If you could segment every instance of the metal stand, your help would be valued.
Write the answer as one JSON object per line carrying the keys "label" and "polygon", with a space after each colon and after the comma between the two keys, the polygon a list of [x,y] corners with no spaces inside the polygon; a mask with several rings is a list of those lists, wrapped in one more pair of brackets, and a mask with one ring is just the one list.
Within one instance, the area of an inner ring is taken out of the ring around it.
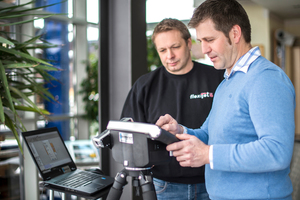
{"label": "metal stand", "polygon": [[139,188],[143,189],[142,190],[142,194],[143,200],[157,200],[157,198],[153,183],[152,173],[149,168],[126,168],[117,173],[113,186],[111,188],[107,197],[107,200],[117,200],[121,197],[123,190],[124,187],[127,183],[126,179],[128,175],[132,177],[132,184],[136,189],[138,197],[139,195]]}
{"label": "metal stand", "polygon": [[[54,200],[54,191],[50,189],[49,192],[49,200]],[[61,199],[64,200],[66,199],[66,197],[65,193],[62,192],[61,195]]]}

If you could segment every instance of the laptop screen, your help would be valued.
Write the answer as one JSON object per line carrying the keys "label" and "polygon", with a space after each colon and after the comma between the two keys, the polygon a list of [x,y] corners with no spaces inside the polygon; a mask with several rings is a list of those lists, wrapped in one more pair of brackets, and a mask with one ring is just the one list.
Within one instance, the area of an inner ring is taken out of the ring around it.
{"label": "laptop screen", "polygon": [[76,168],[66,147],[57,129],[58,128],[49,128],[47,129],[41,129],[22,133],[25,141],[34,160],[42,176],[46,174],[51,177],[54,177],[50,174],[56,175],[65,173],[75,169],[70,168]]}

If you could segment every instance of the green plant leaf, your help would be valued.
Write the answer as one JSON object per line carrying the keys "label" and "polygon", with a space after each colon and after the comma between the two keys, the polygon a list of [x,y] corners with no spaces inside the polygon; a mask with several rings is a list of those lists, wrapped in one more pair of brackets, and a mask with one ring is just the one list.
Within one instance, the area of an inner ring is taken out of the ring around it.
{"label": "green plant leaf", "polygon": [[[8,16],[0,16],[0,19],[6,19],[19,18],[31,16],[36,16],[37,14],[33,13],[32,14],[28,13],[23,14],[19,14],[19,12],[16,12],[16,14],[12,14]],[[45,13],[47,14],[43,13],[45,14],[38,14],[39,16],[46,16],[46,17],[50,15],[53,16],[51,15],[55,15],[57,14],[53,14]],[[39,19],[37,18],[33,18],[35,19],[31,19],[34,20]],[[3,24],[6,26],[9,24]]]}
{"label": "green plant leaf", "polygon": [[50,99],[51,99],[56,102],[58,103],[58,102],[53,95],[49,92],[47,88],[41,88],[39,93],[37,94],[40,96],[44,99],[48,101],[50,101]]}
{"label": "green plant leaf", "polygon": [[26,131],[26,129],[23,123],[22,122],[21,117],[20,119],[19,115],[17,115],[17,120],[19,123],[18,129],[21,129],[21,131]]}
{"label": "green plant leaf", "polygon": [[15,44],[10,41],[0,36],[0,43],[4,43],[9,45],[13,45]]}
{"label": "green plant leaf", "polygon": [[8,82],[7,79],[5,72],[5,70],[2,64],[1,59],[0,62],[0,78],[2,82],[4,88],[5,94],[6,97],[9,102],[9,108],[12,109],[10,110],[14,112],[14,108],[12,100],[11,95],[9,88]]}
{"label": "green plant leaf", "polygon": [[46,65],[52,66],[52,65],[40,59],[33,57],[30,55],[17,51],[13,49],[10,49],[0,46],[0,51],[3,51],[10,54],[17,55],[21,56],[22,57],[36,62],[45,64]]}
{"label": "green plant leaf", "polygon": [[40,109],[38,110],[32,107],[27,106],[23,106],[20,105],[16,106],[15,107],[16,110],[27,111],[31,112],[42,113],[44,115],[50,115],[50,112],[44,109]]}
{"label": "green plant leaf", "polygon": [[[29,44],[33,44],[42,36],[39,35],[37,36],[36,36],[32,38],[27,41],[20,43],[20,47],[19,45],[18,48],[22,48],[28,46]],[[17,44],[19,44],[18,42]]]}
{"label": "green plant leaf", "polygon": [[16,94],[22,98],[27,102],[34,108],[37,110],[41,110],[26,96],[26,95],[16,88],[11,86],[9,87],[11,91],[12,91]]}
{"label": "green plant leaf", "polygon": [[7,69],[12,68],[10,69],[23,68],[29,68],[34,67],[36,67],[34,66],[38,64],[33,65],[35,64],[25,63],[17,63],[13,62],[13,63],[5,65],[3,66]]}
{"label": "green plant leaf", "polygon": [[47,18],[52,16],[56,14],[51,14],[43,17],[35,18],[33,19],[20,21],[12,23],[4,24],[0,24],[0,28],[2,26],[10,26],[15,25],[28,23],[36,20],[41,19]]}
{"label": "green plant leaf", "polygon": [[39,95],[48,101],[50,101],[51,98],[52,100],[57,102],[57,101],[54,97],[48,90],[48,88],[43,87],[40,85],[37,84],[33,87],[37,88],[35,89],[35,93]]}
{"label": "green plant leaf", "polygon": [[13,97],[12,98],[13,102],[16,104],[22,105],[24,103],[22,103],[17,99]]}
{"label": "green plant leaf", "polygon": [[38,65],[38,66],[33,67],[35,68],[49,71],[61,71],[61,70],[55,67],[42,65]]}
{"label": "green plant leaf", "polygon": [[[41,49],[50,48],[62,46],[57,44],[52,44],[46,41],[41,38],[41,35],[38,35],[24,42],[18,43],[20,42],[15,42],[16,49],[21,49],[26,48],[27,50],[30,49],[34,49],[39,48]],[[30,45],[32,46],[29,46]]]}
{"label": "green plant leaf", "polygon": [[49,71],[59,71],[59,69],[55,67],[42,65],[38,64],[22,63],[14,63],[10,64],[4,65],[4,67],[9,69],[10,68],[14,69],[17,68],[36,68]]}
{"label": "green plant leaf", "polygon": [[5,122],[4,110],[2,102],[2,97],[0,93],[0,120],[2,123],[6,123]]}
{"label": "green plant leaf", "polygon": [[14,124],[10,117],[5,114],[5,121],[6,121],[5,125],[13,132],[14,136],[17,141],[19,148],[22,154],[23,154],[23,152],[22,145],[21,145],[18,133],[16,129],[16,125],[14,125]]}
{"label": "green plant leaf", "polygon": [[55,77],[48,73],[43,70],[37,69],[36,70],[43,78],[46,82],[52,81],[53,80],[57,80]]}
{"label": "green plant leaf", "polygon": [[39,95],[48,101],[50,101],[49,98],[50,98],[54,101],[56,101],[54,97],[48,90],[48,88],[43,87],[43,83],[36,82],[32,77],[22,76],[22,75],[20,76],[31,84],[23,84],[25,83],[15,81],[11,83],[13,83],[14,87],[20,90],[28,89],[32,91],[32,92],[27,93],[29,95],[26,95],[26,93],[23,93],[23,94],[27,96],[30,95],[37,94]]}

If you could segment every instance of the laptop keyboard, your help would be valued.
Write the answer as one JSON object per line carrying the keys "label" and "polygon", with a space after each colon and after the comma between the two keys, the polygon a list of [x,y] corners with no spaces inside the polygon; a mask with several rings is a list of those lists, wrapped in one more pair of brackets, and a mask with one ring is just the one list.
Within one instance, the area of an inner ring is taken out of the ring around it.
{"label": "laptop keyboard", "polygon": [[92,183],[91,181],[101,176],[99,175],[94,173],[80,172],[62,180],[57,181],[54,183],[69,187],[76,188],[80,186],[84,186],[89,184]]}

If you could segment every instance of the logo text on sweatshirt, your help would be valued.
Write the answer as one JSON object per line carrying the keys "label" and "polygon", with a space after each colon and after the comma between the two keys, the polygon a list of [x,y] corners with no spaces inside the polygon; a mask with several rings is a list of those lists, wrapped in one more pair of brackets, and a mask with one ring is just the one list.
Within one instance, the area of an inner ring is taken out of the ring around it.
{"label": "logo text on sweatshirt", "polygon": [[190,95],[190,99],[200,99],[209,98],[213,98],[213,93],[208,92],[204,92],[200,94],[192,94]]}

